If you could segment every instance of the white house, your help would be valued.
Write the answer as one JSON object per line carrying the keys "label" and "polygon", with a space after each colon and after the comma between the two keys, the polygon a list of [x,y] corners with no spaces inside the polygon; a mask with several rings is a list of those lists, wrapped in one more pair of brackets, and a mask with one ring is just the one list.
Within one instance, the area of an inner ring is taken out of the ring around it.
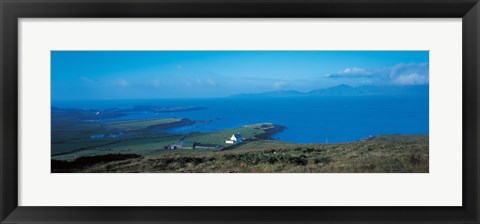
{"label": "white house", "polygon": [[225,143],[230,144],[234,144],[244,142],[242,141],[246,139],[244,138],[243,137],[243,136],[238,133],[237,134],[233,134],[231,138],[230,136],[230,139],[225,140]]}

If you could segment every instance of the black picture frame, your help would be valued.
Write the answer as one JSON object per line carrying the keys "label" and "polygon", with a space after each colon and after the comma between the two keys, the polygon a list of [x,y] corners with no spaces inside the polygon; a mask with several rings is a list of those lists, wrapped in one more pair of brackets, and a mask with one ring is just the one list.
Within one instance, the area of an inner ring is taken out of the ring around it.
{"label": "black picture frame", "polygon": [[[479,188],[479,118],[480,32],[480,5],[477,0],[259,0],[255,1],[249,0],[121,0],[114,1],[104,0],[0,0],[0,13],[1,17],[0,32],[1,44],[0,107],[0,223],[476,223],[480,223]],[[207,17],[220,18],[235,17],[282,18],[299,17],[398,18],[462,18],[463,46],[463,94],[463,178],[463,206],[459,207],[30,207],[18,206],[18,123],[18,22],[18,18],[73,18],[76,17],[96,18],[147,17]]]}

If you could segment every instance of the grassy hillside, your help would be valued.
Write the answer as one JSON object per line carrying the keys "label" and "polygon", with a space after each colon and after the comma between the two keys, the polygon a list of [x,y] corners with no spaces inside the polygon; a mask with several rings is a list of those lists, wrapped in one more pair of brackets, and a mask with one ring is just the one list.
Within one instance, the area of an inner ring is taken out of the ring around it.
{"label": "grassy hillside", "polygon": [[114,129],[133,130],[138,130],[147,128],[152,127],[159,126],[182,121],[182,119],[178,118],[162,118],[160,119],[151,119],[137,120],[123,121],[119,121],[107,122],[105,123],[107,127]]}
{"label": "grassy hillside", "polygon": [[[170,151],[164,149],[165,146],[172,144],[180,140],[187,142],[194,142],[200,145],[209,145],[225,147],[232,146],[225,143],[225,139],[229,138],[232,134],[239,133],[248,140],[255,140],[259,138],[268,138],[269,134],[279,130],[273,129],[281,129],[284,127],[268,123],[249,125],[237,128],[221,130],[213,132],[204,132],[190,133],[186,135],[182,134],[173,134],[149,130],[148,127],[162,125],[160,124],[168,125],[180,122],[187,119],[172,119],[160,119],[140,121],[116,122],[109,122],[104,124],[107,126],[113,126],[138,131],[131,135],[125,135],[115,138],[104,137],[99,139],[95,138],[90,138],[90,134],[97,134],[101,133],[107,135],[111,133],[117,133],[118,131],[101,130],[100,132],[95,132],[96,129],[90,130],[87,132],[72,132],[64,133],[60,135],[56,132],[52,142],[52,159],[59,160],[66,160],[71,161],[77,158],[88,156],[96,156],[110,154],[137,154],[143,156],[148,156],[156,154],[160,154],[169,153]],[[89,124],[92,128],[98,128],[95,123]]]}
{"label": "grassy hillside", "polygon": [[260,140],[246,143],[231,150],[215,151],[174,150],[158,154],[119,161],[101,162],[88,167],[79,167],[68,170],[57,170],[57,172],[148,172],[197,172],[220,173],[230,172],[253,173],[285,172],[290,173],[316,172],[325,173],[421,173],[429,172],[429,146],[428,135],[382,135],[376,137],[372,140],[359,142],[336,144],[296,144],[267,140]]}
{"label": "grassy hillside", "polygon": [[59,160],[72,160],[84,156],[89,156],[102,155],[110,153],[133,153],[142,155],[151,154],[156,150],[163,149],[163,147],[176,141],[182,137],[182,135],[174,135],[150,130],[150,128],[155,128],[162,129],[191,124],[191,120],[179,118],[162,118],[160,119],[137,120],[123,121],[99,122],[85,122],[69,123],[63,126],[57,126],[52,128],[52,158]]}

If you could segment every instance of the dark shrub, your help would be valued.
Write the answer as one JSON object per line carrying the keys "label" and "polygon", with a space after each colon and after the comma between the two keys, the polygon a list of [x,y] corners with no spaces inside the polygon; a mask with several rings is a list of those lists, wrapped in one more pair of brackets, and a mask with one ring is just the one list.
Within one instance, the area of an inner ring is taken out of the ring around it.
{"label": "dark shrub", "polygon": [[315,159],[315,163],[318,164],[322,163],[323,164],[327,164],[331,162],[331,159],[327,157],[323,157],[321,158],[317,158]]}
{"label": "dark shrub", "polygon": [[268,163],[270,164],[274,164],[278,162],[278,159],[274,157],[269,157],[267,160]]}
{"label": "dark shrub", "polygon": [[134,154],[105,154],[107,155],[89,156],[85,157],[81,157],[70,162],[69,161],[55,160],[51,159],[51,168],[52,172],[71,172],[76,169],[80,169],[100,163],[105,163],[115,161],[119,161],[134,158],[140,157],[140,155]]}
{"label": "dark shrub", "polygon": [[312,148],[307,148],[302,151],[305,153],[310,153],[314,151],[314,149]]}
{"label": "dark shrub", "polygon": [[308,164],[308,161],[305,156],[301,155],[303,156],[297,157],[290,157],[289,160],[290,163],[298,165],[302,165],[304,166]]}
{"label": "dark shrub", "polygon": [[409,160],[412,165],[416,165],[420,163],[421,161],[421,160],[418,155],[414,154],[413,154],[409,156]]}

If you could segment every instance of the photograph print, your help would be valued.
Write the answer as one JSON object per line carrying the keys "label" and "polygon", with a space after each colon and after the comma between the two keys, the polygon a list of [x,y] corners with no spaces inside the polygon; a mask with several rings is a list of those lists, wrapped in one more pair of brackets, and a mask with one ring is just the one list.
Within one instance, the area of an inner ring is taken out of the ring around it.
{"label": "photograph print", "polygon": [[51,173],[429,173],[429,51],[247,51],[219,50],[215,51],[51,51]]}

